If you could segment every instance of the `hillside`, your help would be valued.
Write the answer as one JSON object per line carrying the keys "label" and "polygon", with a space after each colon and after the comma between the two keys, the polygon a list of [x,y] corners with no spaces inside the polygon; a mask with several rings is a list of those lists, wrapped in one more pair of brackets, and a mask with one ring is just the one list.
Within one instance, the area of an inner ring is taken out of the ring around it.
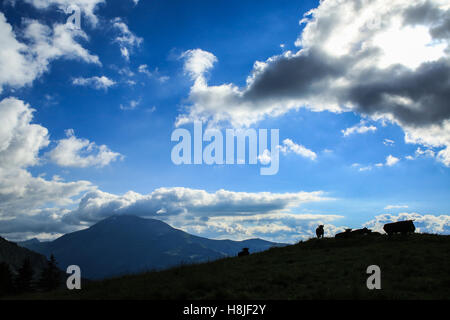
{"label": "hillside", "polygon": [[42,269],[47,266],[47,259],[42,255],[22,247],[18,246],[16,243],[8,241],[0,237],[0,263],[4,262],[8,264],[11,269],[12,273],[17,273],[17,271],[22,265],[22,264],[26,258],[29,258],[34,271],[35,276],[38,276]]}
{"label": "hillside", "polygon": [[[37,294],[25,297],[32,299],[218,299],[450,299],[450,236],[415,234],[408,236],[369,236],[352,239],[314,239],[294,245],[272,249],[240,258],[227,258],[212,262],[195,265],[188,265],[157,272],[151,272],[90,283],[79,291],[71,292],[65,290],[44,294]],[[381,267],[381,290],[368,290],[366,286],[367,275],[366,268],[374,264]]]}
{"label": "hillside", "polygon": [[77,265],[81,268],[83,277],[90,279],[100,279],[120,275],[152,270],[158,270],[181,264],[188,264],[214,260],[230,256],[234,256],[244,247],[250,248],[250,252],[262,251],[278,244],[258,239],[253,239],[242,241],[220,240],[213,240],[192,235],[174,228],[160,220],[150,219],[145,219],[130,215],[113,216],[99,222],[87,229],[67,234],[51,242],[39,242],[35,240],[19,243],[23,246],[47,256],[53,254],[63,270],[69,265]]}

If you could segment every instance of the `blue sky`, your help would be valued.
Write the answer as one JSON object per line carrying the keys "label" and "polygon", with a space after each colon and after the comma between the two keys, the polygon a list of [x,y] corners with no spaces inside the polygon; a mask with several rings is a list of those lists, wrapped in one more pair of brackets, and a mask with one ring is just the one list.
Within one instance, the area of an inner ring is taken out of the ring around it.
{"label": "blue sky", "polygon": [[[311,236],[317,224],[324,223],[329,236],[345,227],[359,228],[364,224],[378,229],[381,222],[414,217],[422,231],[449,233],[450,128],[447,102],[439,104],[450,90],[449,82],[439,90],[415,89],[407,84],[433,79],[427,68],[442,63],[440,78],[449,76],[449,37],[438,32],[450,16],[448,7],[439,1],[421,2],[415,7],[405,1],[398,1],[398,12],[386,6],[357,8],[336,0],[321,4],[317,1],[116,1],[15,0],[0,4],[1,56],[0,98],[4,114],[4,133],[0,132],[0,200],[0,217],[4,221],[0,234],[10,239],[53,238],[63,233],[83,228],[111,214],[132,214],[161,219],[187,231],[208,237],[240,239],[254,237],[291,242]],[[280,154],[279,173],[271,176],[259,175],[261,165],[173,165],[170,155],[175,143],[169,139],[177,126],[192,131],[192,120],[204,119],[204,125],[222,129],[242,127],[280,129],[280,145],[288,138],[295,147],[314,155],[289,149]],[[63,29],[68,16],[63,10],[69,3],[81,6],[81,30]],[[385,17],[389,11],[393,19],[358,21],[359,25],[347,30],[349,9],[359,16]],[[402,57],[391,30],[397,31],[407,47],[419,49]],[[381,51],[365,58],[354,48],[354,43]],[[423,18],[432,5],[440,15],[432,23]],[[38,136],[44,140],[33,143],[34,149],[15,142]],[[38,134],[22,131],[34,125],[47,130]],[[20,111],[34,109],[33,118],[23,119]],[[305,22],[298,23],[311,8],[316,10]],[[409,37],[408,27],[424,37]],[[231,193],[230,197],[216,193],[222,189]],[[156,194],[163,187],[163,201]],[[223,208],[235,208],[234,214]]]}

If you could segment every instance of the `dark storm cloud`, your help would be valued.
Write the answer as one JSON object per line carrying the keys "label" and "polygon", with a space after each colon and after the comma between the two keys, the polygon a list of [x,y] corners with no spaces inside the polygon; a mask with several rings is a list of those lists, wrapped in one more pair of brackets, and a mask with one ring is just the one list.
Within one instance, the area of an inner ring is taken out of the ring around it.
{"label": "dark storm cloud", "polygon": [[312,95],[319,94],[323,90],[322,85],[324,81],[331,80],[344,74],[348,63],[348,59],[337,59],[326,55],[318,50],[308,50],[310,51],[291,57],[282,57],[271,63],[265,68],[263,72],[256,77],[254,81],[244,95],[244,98],[251,100],[267,99],[286,98],[301,98]]}
{"label": "dark storm cloud", "polygon": [[[443,120],[450,118],[450,64],[448,59],[443,59],[433,62],[424,63],[414,71],[401,65],[395,65],[386,69],[372,68],[366,68],[361,71],[355,72],[350,71],[355,64],[363,59],[370,59],[371,54],[375,57],[376,51],[360,53],[358,56],[338,58],[332,57],[318,50],[311,50],[306,54],[302,54],[292,57],[283,57],[268,65],[256,78],[245,93],[244,98],[253,101],[279,99],[305,99],[315,96],[328,97],[329,100],[338,100],[341,105],[351,105],[364,115],[389,114],[403,124],[413,126],[421,126],[433,124],[441,124]],[[335,86],[335,82],[343,76],[349,83],[344,86]],[[410,103],[401,103],[406,100]]]}
{"label": "dark storm cloud", "polygon": [[[422,126],[432,124],[440,124],[446,119],[450,119],[450,64],[446,58],[435,62],[425,63],[413,71],[401,66],[395,66],[385,70],[374,69],[363,72],[353,81],[353,85],[343,94],[344,101],[351,102],[357,106],[358,111],[364,114],[372,115],[377,113],[390,114],[403,124],[414,126]],[[401,99],[408,99],[411,103],[399,103],[394,97],[401,97]]]}
{"label": "dark storm cloud", "polygon": [[416,5],[405,10],[404,15],[404,23],[407,25],[431,25],[430,33],[434,39],[446,39],[450,38],[450,10],[444,11],[438,7],[430,1],[426,1],[426,2]]}

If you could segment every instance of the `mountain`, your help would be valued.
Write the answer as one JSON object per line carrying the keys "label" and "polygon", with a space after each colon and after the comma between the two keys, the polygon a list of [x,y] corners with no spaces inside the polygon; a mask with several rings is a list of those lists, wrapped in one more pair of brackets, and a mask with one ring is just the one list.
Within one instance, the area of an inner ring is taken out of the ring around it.
{"label": "mountain", "polygon": [[4,262],[8,264],[12,272],[16,274],[18,270],[22,265],[24,260],[29,257],[33,269],[35,278],[39,276],[43,268],[47,266],[47,260],[45,256],[32,251],[26,248],[22,247],[15,243],[0,237],[0,263]]}
{"label": "mountain", "polygon": [[73,264],[80,266],[83,277],[90,279],[99,279],[124,274],[134,273],[149,270],[158,270],[182,264],[188,264],[218,259],[229,256],[235,256],[242,248],[247,247],[251,253],[266,250],[273,246],[283,245],[259,239],[253,239],[242,241],[220,240],[213,240],[192,235],[174,228],[159,220],[142,218],[129,215],[121,216],[113,216],[101,221],[87,229],[67,234],[51,242],[41,242],[31,241],[20,243],[25,247],[48,256],[53,253],[62,270]]}

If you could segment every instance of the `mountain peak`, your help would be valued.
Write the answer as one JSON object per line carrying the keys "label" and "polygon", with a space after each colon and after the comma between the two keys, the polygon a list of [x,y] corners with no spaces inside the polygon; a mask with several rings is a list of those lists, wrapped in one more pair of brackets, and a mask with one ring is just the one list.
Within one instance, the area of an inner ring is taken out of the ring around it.
{"label": "mountain peak", "polygon": [[228,240],[213,240],[196,236],[174,228],[161,220],[144,218],[133,215],[112,215],[86,229],[67,234],[51,242],[30,246],[35,250],[48,256],[53,254],[63,269],[69,265],[74,264],[79,265],[83,271],[86,278],[97,279],[121,274],[132,273],[152,269],[163,269],[183,263],[193,263],[211,260],[236,255],[244,247],[250,248],[250,252],[265,250],[276,244],[256,239],[243,242]]}

